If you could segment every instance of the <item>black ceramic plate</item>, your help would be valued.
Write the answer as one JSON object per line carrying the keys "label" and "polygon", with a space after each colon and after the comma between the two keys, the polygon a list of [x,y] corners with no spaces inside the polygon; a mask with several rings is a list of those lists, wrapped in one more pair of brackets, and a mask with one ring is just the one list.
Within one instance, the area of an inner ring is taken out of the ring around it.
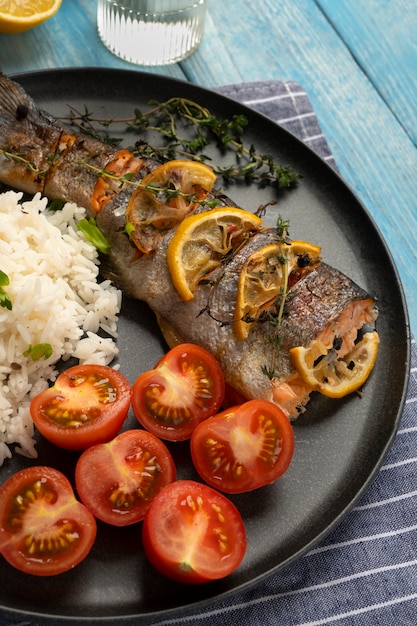
{"label": "black ceramic plate", "polygon": [[[72,572],[48,579],[29,577],[11,568],[4,560],[0,559],[0,605],[6,614],[17,618],[28,617],[36,621],[57,623],[61,618],[88,622],[92,618],[136,624],[150,623],[157,618],[173,618],[211,606],[226,596],[237,593],[295,560],[337,524],[367,486],[380,464],[395,434],[404,399],[409,355],[408,323],[402,290],[389,253],[369,215],[335,172],[297,139],[264,117],[222,96],[187,83],[143,73],[100,69],[53,70],[22,75],[17,79],[42,107],[54,115],[66,115],[68,103],[82,109],[85,103],[90,110],[113,118],[131,114],[135,106],[146,108],[149,100],[164,101],[173,96],[188,97],[208,107],[217,116],[230,118],[233,114],[244,113],[249,121],[247,144],[254,143],[261,153],[271,154],[278,162],[291,165],[304,176],[296,189],[279,197],[279,206],[268,213],[276,221],[277,211],[289,220],[292,238],[305,239],[321,245],[324,259],[343,271],[377,298],[380,312],[378,324],[381,346],[377,363],[362,397],[356,395],[337,401],[318,396],[313,398],[306,413],[294,426],[296,444],[294,460],[287,474],[276,483],[253,494],[231,497],[243,515],[247,531],[248,545],[246,557],[236,572],[224,580],[196,588],[182,586],[161,578],[145,561],[140,541],[140,525],[118,530],[99,523],[97,542],[88,558]],[[142,303],[125,300],[119,326],[120,367],[132,382],[139,373],[152,366],[162,354],[165,346],[150,310]],[[252,210],[275,196],[270,189],[234,186],[227,190],[239,206]],[[39,442],[39,463],[55,466],[72,476],[75,457]],[[171,446],[178,465],[178,476],[196,478],[188,455],[188,443]],[[16,456],[0,469],[0,482],[29,462]],[[135,139],[128,134],[125,143],[132,145]],[[137,424],[131,415],[127,426]],[[217,161],[222,162],[221,154],[213,154]]]}

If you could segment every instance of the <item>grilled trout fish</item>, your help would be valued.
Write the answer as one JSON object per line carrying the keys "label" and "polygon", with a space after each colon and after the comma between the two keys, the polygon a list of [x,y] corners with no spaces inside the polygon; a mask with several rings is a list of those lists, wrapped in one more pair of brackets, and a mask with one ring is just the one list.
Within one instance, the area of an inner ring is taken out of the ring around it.
{"label": "grilled trout fish", "polygon": [[[154,312],[169,347],[180,342],[193,342],[207,349],[220,361],[227,384],[245,398],[263,398],[278,404],[291,419],[303,411],[313,390],[337,397],[356,389],[368,376],[376,356],[378,337],[374,327],[377,314],[374,298],[340,272],[323,262],[319,255],[302,251],[281,230],[256,225],[246,229],[241,238],[234,238],[233,227],[222,225],[221,237],[231,243],[194,288],[190,298],[184,298],[174,285],[172,264],[168,264],[169,250],[182,224],[192,216],[232,205],[229,199],[211,190],[214,179],[206,185],[201,182],[204,172],[199,170],[199,183],[191,182],[192,198],[176,196],[176,201],[168,200],[166,192],[145,190],[146,202],[141,201],[141,215],[138,219],[138,185],[161,167],[152,160],[109,146],[60,124],[48,114],[42,112],[18,84],[0,74],[0,182],[31,194],[39,192],[52,200],[72,201],[85,208],[109,243],[109,252],[102,256],[101,274],[113,281],[124,293],[146,302]],[[241,276],[252,280],[252,294],[260,298],[256,311],[237,307],[245,288]],[[183,188],[184,176],[177,161],[167,176],[168,185]],[[200,201],[208,197],[217,199],[216,209]],[[287,251],[295,245],[290,268],[287,264]]]}

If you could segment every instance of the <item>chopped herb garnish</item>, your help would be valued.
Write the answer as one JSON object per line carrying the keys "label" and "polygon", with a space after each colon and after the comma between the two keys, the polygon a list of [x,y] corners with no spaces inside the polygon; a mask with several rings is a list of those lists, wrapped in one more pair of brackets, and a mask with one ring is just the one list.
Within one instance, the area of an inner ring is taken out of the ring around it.
{"label": "chopped herb garnish", "polygon": [[51,201],[48,206],[48,209],[51,211],[61,211],[65,204],[65,201],[56,199],[56,200]]}
{"label": "chopped herb garnish", "polygon": [[111,247],[109,243],[103,234],[98,227],[94,218],[87,219],[85,218],[80,220],[77,224],[78,229],[83,233],[94,247],[104,254],[109,254]]}
{"label": "chopped herb garnish", "polygon": [[7,274],[0,270],[0,306],[9,309],[7,310],[12,310],[12,303],[9,297],[3,287],[8,286],[10,283],[9,278]]}
{"label": "chopped herb garnish", "polygon": [[26,357],[31,356],[32,360],[36,362],[43,358],[47,359],[51,356],[53,351],[51,344],[47,343],[41,343],[34,345],[30,345],[26,351],[22,355]]}
{"label": "chopped herb garnish", "polygon": [[135,230],[135,226],[130,222],[127,221],[124,228],[123,232],[128,235],[129,239],[131,238],[131,233]]}

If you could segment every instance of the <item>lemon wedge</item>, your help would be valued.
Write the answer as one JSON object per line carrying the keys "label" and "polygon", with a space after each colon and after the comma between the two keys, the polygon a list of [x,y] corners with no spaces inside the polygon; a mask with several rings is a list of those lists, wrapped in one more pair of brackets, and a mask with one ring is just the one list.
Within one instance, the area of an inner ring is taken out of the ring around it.
{"label": "lemon wedge", "polygon": [[[235,314],[234,331],[238,339],[244,339],[248,336],[251,326],[263,311],[271,307],[284,288],[290,286],[295,280],[300,278],[303,271],[313,267],[319,261],[321,248],[305,241],[295,240],[289,243],[281,242],[275,242],[262,247],[250,255],[239,276]],[[296,272],[300,273],[297,277],[293,276]]]}
{"label": "lemon wedge", "polygon": [[153,252],[159,239],[173,229],[188,215],[192,214],[198,207],[200,201],[205,199],[213,187],[216,177],[211,168],[199,162],[188,160],[172,160],[156,168],[141,181],[141,186],[136,189],[130,197],[126,213],[126,221],[133,225],[134,229],[131,233],[131,238],[139,249],[146,254]]}
{"label": "lemon wedge", "polygon": [[0,3],[0,33],[9,34],[16,34],[30,29],[36,26],[55,15],[62,4],[62,0],[2,0]]}
{"label": "lemon wedge", "polygon": [[373,368],[377,357],[379,342],[378,332],[367,332],[363,337],[344,358],[338,358],[337,353],[334,349],[327,350],[320,342],[314,342],[308,349],[302,346],[296,347],[290,350],[292,361],[300,376],[308,386],[328,397],[340,398],[359,389],[364,384]]}
{"label": "lemon wedge", "polygon": [[179,294],[184,301],[188,301],[193,298],[195,289],[201,280],[221,265],[226,254],[238,246],[254,232],[261,228],[262,220],[256,215],[236,207],[226,207],[214,209],[186,217],[178,226],[168,246],[167,253],[167,261],[172,281]]}

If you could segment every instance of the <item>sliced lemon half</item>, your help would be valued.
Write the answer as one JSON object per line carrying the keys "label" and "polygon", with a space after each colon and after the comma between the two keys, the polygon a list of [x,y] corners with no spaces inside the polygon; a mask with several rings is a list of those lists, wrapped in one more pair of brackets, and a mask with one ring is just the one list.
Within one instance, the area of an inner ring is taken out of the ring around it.
{"label": "sliced lemon half", "polygon": [[334,349],[327,350],[320,342],[314,342],[312,346],[307,348],[300,346],[290,350],[292,361],[300,376],[312,389],[332,398],[340,398],[359,389],[365,382],[373,369],[377,356],[379,344],[379,337],[377,332],[367,332],[363,337],[353,348],[350,352],[342,358],[338,358],[337,353]]}
{"label": "sliced lemon half", "polygon": [[172,281],[179,294],[184,301],[192,300],[197,284],[215,269],[221,265],[226,254],[237,247],[255,231],[260,230],[263,221],[257,216],[240,208],[232,207],[214,209],[193,215],[184,219],[177,228],[168,246],[167,253],[167,261]]}
{"label": "sliced lemon half", "polygon": [[270,308],[285,286],[289,287],[292,273],[298,270],[299,274],[297,280],[308,269],[313,267],[320,259],[321,248],[305,241],[295,240],[289,243],[279,242],[274,242],[263,247],[251,254],[241,272],[239,278],[235,315],[234,332],[239,339],[247,339],[251,326],[264,310]]}
{"label": "sliced lemon half", "polygon": [[14,34],[19,33],[34,27],[56,14],[62,3],[62,0],[2,0],[0,3],[0,33],[9,34]]}
{"label": "sliced lemon half", "polygon": [[199,205],[200,201],[205,199],[213,187],[217,177],[208,166],[198,162],[187,160],[172,160],[156,168],[141,181],[141,186],[136,189],[130,197],[126,213],[126,219],[134,228],[131,233],[131,238],[140,250],[146,254],[153,252],[159,240],[178,225],[185,217],[193,213]]}

